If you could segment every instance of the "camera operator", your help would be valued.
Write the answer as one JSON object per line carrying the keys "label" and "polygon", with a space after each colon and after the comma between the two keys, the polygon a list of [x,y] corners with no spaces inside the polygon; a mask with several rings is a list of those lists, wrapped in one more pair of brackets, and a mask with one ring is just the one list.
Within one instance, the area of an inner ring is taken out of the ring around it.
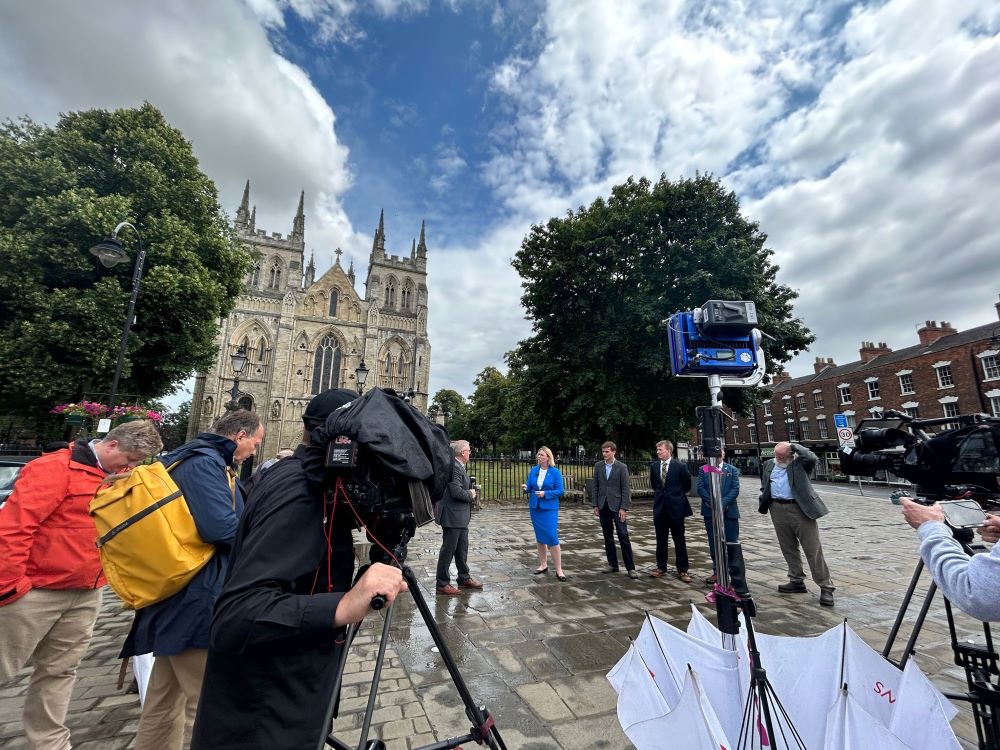
{"label": "camera operator", "polygon": [[381,593],[389,603],[406,587],[400,569],[375,562],[352,587],[354,556],[352,531],[356,522],[350,510],[325,497],[325,487],[306,470],[311,457],[310,434],[335,410],[359,397],[354,391],[333,388],[313,398],[303,413],[304,437],[293,455],[273,465],[259,482],[241,520],[223,590],[215,608],[202,695],[192,737],[192,748],[223,750],[227,748],[314,748],[330,729],[322,725],[332,693],[346,625],[361,621],[370,610],[371,597]]}
{"label": "camera operator", "polygon": [[[920,555],[937,585],[948,599],[960,609],[974,618],[984,621],[1000,621],[1000,544],[996,544],[990,553],[969,556],[945,523],[943,510],[937,505],[925,506],[905,497],[901,501],[904,517],[911,527],[917,530],[921,540]],[[1000,517],[989,515],[979,532],[985,542],[995,543],[1000,539]]]}

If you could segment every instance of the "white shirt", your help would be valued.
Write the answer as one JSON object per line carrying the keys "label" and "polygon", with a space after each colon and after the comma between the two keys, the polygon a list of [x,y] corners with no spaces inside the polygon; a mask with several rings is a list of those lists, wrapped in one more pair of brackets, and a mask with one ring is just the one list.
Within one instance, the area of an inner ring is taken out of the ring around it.
{"label": "white shirt", "polygon": [[542,488],[544,480],[547,470],[547,468],[539,468],[537,480],[537,486],[539,490]]}

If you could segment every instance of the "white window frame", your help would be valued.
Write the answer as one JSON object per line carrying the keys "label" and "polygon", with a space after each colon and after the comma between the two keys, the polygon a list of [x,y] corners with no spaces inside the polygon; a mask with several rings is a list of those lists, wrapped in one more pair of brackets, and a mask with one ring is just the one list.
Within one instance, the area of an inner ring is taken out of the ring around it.
{"label": "white window frame", "polygon": [[819,409],[824,408],[824,400],[823,393],[821,389],[817,389],[813,391],[814,408]]}
{"label": "white window frame", "polygon": [[877,377],[872,377],[865,379],[865,382],[869,401],[874,400],[881,400],[879,386],[879,382]]}
{"label": "white window frame", "polygon": [[[951,361],[940,361],[932,365],[935,371],[939,390],[954,388],[954,374],[951,369]],[[945,376],[950,383],[944,383]]]}
{"label": "white window frame", "polygon": [[[849,383],[843,383],[837,385],[839,403],[843,405],[853,404]],[[845,398],[845,389],[846,391],[846,401]]]}
{"label": "white window frame", "polygon": [[762,402],[764,416],[772,416],[771,406],[770,399]]}
{"label": "white window frame", "polygon": [[773,426],[772,422],[769,421],[765,423],[766,438],[767,438],[766,442],[773,443],[775,442],[774,435]]}
{"label": "white window frame", "polygon": [[816,418],[817,424],[818,436],[820,440],[825,440],[829,438],[828,424],[824,415]]}
{"label": "white window frame", "polygon": [[[915,393],[912,377],[912,370],[905,370],[896,373],[899,385],[901,395],[909,395]],[[904,383],[904,379],[905,377],[908,383],[908,389]]]}
{"label": "white window frame", "polygon": [[1000,355],[1000,351],[996,350],[987,350],[976,355],[980,360],[983,373],[984,381],[1000,380],[1000,361],[997,356]]}

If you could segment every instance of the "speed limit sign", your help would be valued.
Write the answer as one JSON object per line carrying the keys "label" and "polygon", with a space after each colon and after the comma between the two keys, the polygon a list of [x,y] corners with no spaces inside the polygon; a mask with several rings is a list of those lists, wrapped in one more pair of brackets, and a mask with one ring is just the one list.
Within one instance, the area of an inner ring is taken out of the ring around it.
{"label": "speed limit sign", "polygon": [[838,429],[838,436],[841,446],[855,446],[854,434],[853,430],[849,427],[842,427]]}

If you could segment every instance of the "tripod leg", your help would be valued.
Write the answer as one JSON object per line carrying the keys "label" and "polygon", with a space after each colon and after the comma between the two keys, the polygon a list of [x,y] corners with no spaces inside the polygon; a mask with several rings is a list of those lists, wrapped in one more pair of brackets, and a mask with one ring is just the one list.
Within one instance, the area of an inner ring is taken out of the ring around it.
{"label": "tripod leg", "polygon": [[389,631],[392,621],[393,605],[389,605],[384,612],[384,622],[369,695],[358,746],[358,750],[364,750],[366,744],[376,700],[385,653],[389,638]]}
{"label": "tripod leg", "polygon": [[919,559],[916,565],[909,585],[901,605],[897,613],[894,623],[882,652],[882,657],[888,659],[891,650],[911,601],[924,567],[923,559]]}
{"label": "tripod leg", "polygon": [[898,665],[900,669],[904,668],[907,661],[914,651],[915,645],[924,621],[926,617],[937,589],[936,583],[931,582],[928,587],[925,598],[914,624],[913,629],[905,647]]}
{"label": "tripod leg", "polygon": [[493,722],[492,717],[475,703],[434,618],[419,587],[419,582],[410,568],[404,565],[402,569],[403,576],[408,585],[410,593],[427,627],[466,709],[466,713],[474,725],[474,730],[478,732],[482,741],[494,750],[507,750]]}

